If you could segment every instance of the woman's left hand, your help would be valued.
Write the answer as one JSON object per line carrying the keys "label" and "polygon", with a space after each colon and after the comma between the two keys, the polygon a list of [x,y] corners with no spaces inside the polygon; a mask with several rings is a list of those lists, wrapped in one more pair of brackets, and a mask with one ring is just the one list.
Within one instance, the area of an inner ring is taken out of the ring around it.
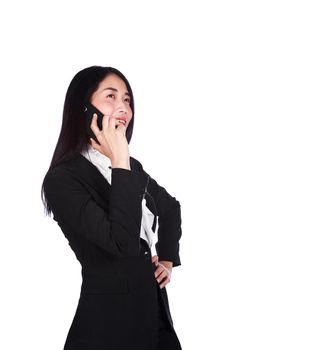
{"label": "woman's left hand", "polygon": [[170,281],[171,279],[172,267],[173,263],[170,261],[159,261],[159,259],[157,255],[156,255],[152,257],[152,263],[155,263],[156,268],[155,273],[155,277],[161,289],[165,287]]}

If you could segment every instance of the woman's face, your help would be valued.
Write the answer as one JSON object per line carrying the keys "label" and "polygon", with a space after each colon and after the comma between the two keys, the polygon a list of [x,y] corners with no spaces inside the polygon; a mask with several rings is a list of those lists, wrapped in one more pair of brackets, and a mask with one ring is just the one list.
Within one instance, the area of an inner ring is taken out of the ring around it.
{"label": "woman's face", "polygon": [[132,111],[130,105],[130,97],[126,86],[124,82],[121,78],[114,74],[110,74],[110,75],[103,79],[99,85],[97,90],[93,93],[91,97],[90,102],[105,115],[115,118],[119,118],[123,117],[126,121],[125,127],[127,128],[130,121],[132,117]]}

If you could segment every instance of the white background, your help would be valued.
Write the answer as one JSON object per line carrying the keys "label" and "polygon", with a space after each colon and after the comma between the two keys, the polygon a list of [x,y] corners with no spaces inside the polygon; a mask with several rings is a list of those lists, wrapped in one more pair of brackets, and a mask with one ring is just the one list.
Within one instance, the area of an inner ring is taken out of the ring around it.
{"label": "white background", "polygon": [[324,13],[322,1],[104,1],[79,1],[66,2],[20,1],[2,2],[0,10],[1,60],[1,208],[0,301],[1,327],[0,349],[53,350],[62,349],[77,305],[81,281],[80,266],[59,227],[51,218],[45,217],[40,196],[41,183],[49,165],[60,130],[64,98],[69,82],[79,70],[92,65],[112,66],[122,71],[130,81],[135,97],[135,126],[130,148],[130,154],[140,160],[146,171],[180,201],[182,210],[181,265],[173,270],[172,281],[167,287],[174,324],[184,350],[211,349],[226,350],[325,349],[324,218],[325,200],[324,137],[324,94],[325,90]]}

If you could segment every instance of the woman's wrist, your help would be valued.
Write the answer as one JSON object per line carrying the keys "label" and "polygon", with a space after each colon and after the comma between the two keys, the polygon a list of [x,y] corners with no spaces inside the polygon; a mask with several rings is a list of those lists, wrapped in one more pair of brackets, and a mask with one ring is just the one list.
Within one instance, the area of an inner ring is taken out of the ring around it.
{"label": "woman's wrist", "polygon": [[112,162],[112,163],[111,167],[114,168],[121,168],[129,170],[132,170],[130,169],[130,165],[129,161],[118,161],[116,162]]}
{"label": "woman's wrist", "polygon": [[172,269],[173,265],[173,262],[171,261],[159,261],[159,263],[160,263],[166,267],[166,268],[171,269]]}

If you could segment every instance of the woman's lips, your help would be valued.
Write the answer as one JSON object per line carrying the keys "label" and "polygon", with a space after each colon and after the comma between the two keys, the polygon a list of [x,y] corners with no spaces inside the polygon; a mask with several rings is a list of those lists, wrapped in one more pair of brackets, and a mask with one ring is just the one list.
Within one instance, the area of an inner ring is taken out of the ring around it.
{"label": "woman's lips", "polygon": [[122,121],[122,125],[124,121],[124,125],[128,124],[127,123],[127,121],[125,117],[117,117],[119,118],[115,118],[117,119],[115,120]]}

